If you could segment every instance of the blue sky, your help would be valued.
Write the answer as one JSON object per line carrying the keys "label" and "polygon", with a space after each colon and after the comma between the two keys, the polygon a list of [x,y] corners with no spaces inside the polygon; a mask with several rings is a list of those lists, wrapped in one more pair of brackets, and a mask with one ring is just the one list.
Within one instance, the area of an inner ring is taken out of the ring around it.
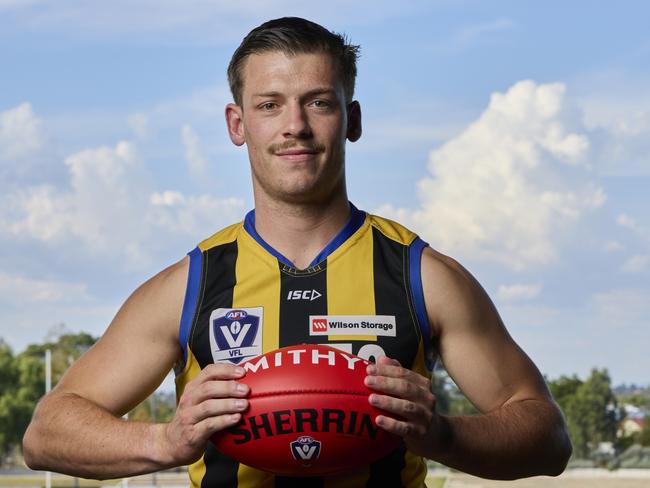
{"label": "blue sky", "polygon": [[495,302],[512,335],[549,377],[575,373],[584,377],[592,367],[607,367],[615,382],[649,383],[650,355],[650,35],[645,22],[650,16],[648,2],[484,2],[476,1],[350,2],[334,0],[317,9],[295,1],[111,1],[0,0],[0,335],[18,351],[28,343],[41,341],[52,327],[63,322],[69,330],[101,334],[123,300],[140,283],[190,250],[198,241],[224,225],[239,220],[252,203],[246,152],[232,145],[226,135],[222,107],[231,100],[224,77],[228,60],[244,34],[264,20],[285,15],[302,15],[344,34],[362,47],[356,96],[363,109],[364,133],[360,141],[348,146],[348,181],[351,198],[359,207],[404,221],[438,249],[459,259],[481,282]]}

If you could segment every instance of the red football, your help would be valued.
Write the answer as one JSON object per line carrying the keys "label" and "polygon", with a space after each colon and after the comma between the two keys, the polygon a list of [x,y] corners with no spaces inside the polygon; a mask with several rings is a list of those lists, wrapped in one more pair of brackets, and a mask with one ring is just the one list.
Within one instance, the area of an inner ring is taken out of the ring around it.
{"label": "red football", "polygon": [[300,345],[277,349],[241,364],[248,371],[242,381],[250,386],[249,407],[238,424],[213,436],[212,440],[221,452],[246,465],[278,474],[292,476],[318,476],[356,468],[370,463],[386,455],[399,444],[399,438],[379,428],[375,422],[375,417],[382,412],[368,403],[369,390],[364,383],[368,361],[331,347],[319,345]]}

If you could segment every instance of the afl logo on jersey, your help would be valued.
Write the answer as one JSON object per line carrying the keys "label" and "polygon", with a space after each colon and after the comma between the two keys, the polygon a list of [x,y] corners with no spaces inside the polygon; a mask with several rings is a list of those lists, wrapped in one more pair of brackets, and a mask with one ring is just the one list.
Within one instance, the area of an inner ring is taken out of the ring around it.
{"label": "afl logo on jersey", "polygon": [[234,310],[226,314],[226,318],[233,321],[238,320],[240,320],[246,318],[248,314],[246,311],[242,310]]}
{"label": "afl logo on jersey", "polygon": [[259,307],[240,309],[226,309],[222,308],[213,310],[210,316],[209,334],[210,346],[214,362],[229,362],[236,364],[262,354],[262,342],[263,308]]}

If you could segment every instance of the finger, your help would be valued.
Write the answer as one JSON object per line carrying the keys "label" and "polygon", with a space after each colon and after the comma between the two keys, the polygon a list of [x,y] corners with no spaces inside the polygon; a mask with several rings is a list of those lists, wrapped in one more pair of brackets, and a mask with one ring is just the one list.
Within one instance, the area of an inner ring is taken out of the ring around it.
{"label": "finger", "polygon": [[188,413],[186,413],[186,419],[192,424],[197,424],[210,417],[217,417],[232,414],[236,414],[245,410],[248,408],[248,401],[244,399],[229,398],[227,399],[213,399],[204,401],[201,403],[190,408]]}
{"label": "finger", "polygon": [[207,418],[195,425],[195,432],[201,439],[206,440],[215,433],[226,429],[236,424],[241,420],[241,413],[232,413],[234,414],[229,414],[212,417]]}
{"label": "finger", "polygon": [[371,389],[388,395],[410,400],[423,402],[427,403],[433,401],[435,398],[429,389],[425,389],[415,382],[408,379],[383,376],[377,376],[369,375],[364,380],[365,384]]}
{"label": "finger", "polygon": [[188,392],[190,396],[192,404],[198,404],[209,399],[228,398],[242,398],[248,395],[250,389],[247,384],[231,380],[226,381],[222,380],[216,380],[212,381],[207,381],[200,384]]}
{"label": "finger", "polygon": [[383,364],[369,365],[367,368],[367,374],[375,376],[383,376],[395,378],[401,378],[415,383],[420,387],[427,390],[431,390],[431,380],[415,372],[400,366],[393,363],[385,363]]}
{"label": "finger", "polygon": [[429,424],[433,418],[433,409],[431,404],[422,404],[398,398],[376,394],[369,395],[370,404],[389,413],[394,414],[403,419],[414,421],[420,423]]}
{"label": "finger", "polygon": [[195,379],[198,382],[214,380],[219,380],[238,379],[244,377],[246,372],[244,368],[232,364],[222,363],[214,363],[208,365],[202,369]]}
{"label": "finger", "polygon": [[399,420],[386,416],[381,415],[376,417],[375,422],[381,428],[387,431],[402,437],[407,437],[415,435],[425,435],[427,430],[424,425]]}
{"label": "finger", "polygon": [[387,356],[381,356],[377,359],[376,364],[386,365],[401,366],[400,362],[396,359],[391,358]]}

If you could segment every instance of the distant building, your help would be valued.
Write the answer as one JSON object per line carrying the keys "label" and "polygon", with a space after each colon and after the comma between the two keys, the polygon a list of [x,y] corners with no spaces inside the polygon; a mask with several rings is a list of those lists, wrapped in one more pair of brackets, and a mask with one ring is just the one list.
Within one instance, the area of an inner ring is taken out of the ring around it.
{"label": "distant building", "polygon": [[638,434],[642,431],[645,424],[646,420],[645,418],[633,417],[626,417],[620,424],[618,433],[618,437],[627,437]]}

